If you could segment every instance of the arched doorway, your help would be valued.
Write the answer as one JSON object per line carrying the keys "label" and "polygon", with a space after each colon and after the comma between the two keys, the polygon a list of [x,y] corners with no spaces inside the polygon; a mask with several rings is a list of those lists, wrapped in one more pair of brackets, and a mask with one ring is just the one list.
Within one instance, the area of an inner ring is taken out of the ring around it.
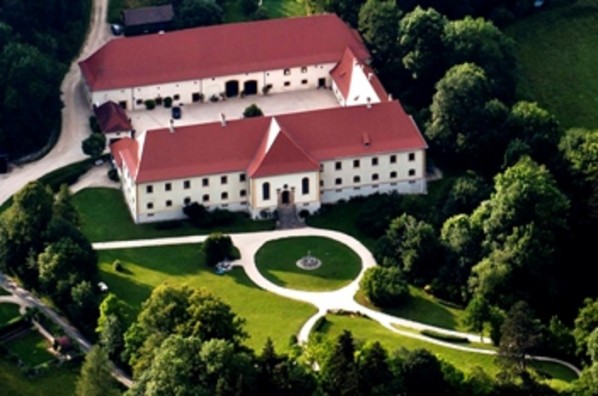
{"label": "arched doorway", "polygon": [[225,93],[226,97],[234,97],[238,96],[239,92],[239,82],[236,80],[230,80],[225,83]]}
{"label": "arched doorway", "polygon": [[284,206],[285,205],[290,203],[290,193],[288,190],[284,190],[281,195],[281,202]]}
{"label": "arched doorway", "polygon": [[258,85],[256,80],[250,80],[244,82],[244,95],[256,95],[258,92]]}

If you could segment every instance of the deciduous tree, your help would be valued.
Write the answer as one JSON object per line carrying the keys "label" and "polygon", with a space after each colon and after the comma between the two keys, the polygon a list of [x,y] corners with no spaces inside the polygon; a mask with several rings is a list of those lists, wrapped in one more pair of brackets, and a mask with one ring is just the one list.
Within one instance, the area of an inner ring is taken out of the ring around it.
{"label": "deciduous tree", "polygon": [[109,361],[105,352],[99,346],[94,346],[87,354],[81,370],[80,376],[77,382],[75,394],[78,396],[115,396],[119,394],[115,381],[110,372]]}

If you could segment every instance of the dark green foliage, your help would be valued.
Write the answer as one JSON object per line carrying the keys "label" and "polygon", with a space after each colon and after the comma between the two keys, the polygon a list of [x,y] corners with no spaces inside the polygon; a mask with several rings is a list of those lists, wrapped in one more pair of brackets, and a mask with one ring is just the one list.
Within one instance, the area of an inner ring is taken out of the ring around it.
{"label": "dark green foliage", "polygon": [[100,133],[92,133],[87,139],[83,140],[82,145],[82,149],[84,153],[92,158],[92,159],[96,159],[100,157],[106,147],[106,138],[104,134]]}
{"label": "dark green foliage", "polygon": [[245,118],[249,118],[263,116],[263,112],[256,104],[252,104],[246,108],[243,113],[243,117]]}
{"label": "dark green foliage", "polygon": [[432,395],[446,395],[447,385],[442,372],[440,363],[436,357],[429,351],[422,349],[418,349],[408,352],[402,365],[402,369],[404,389],[404,395],[409,396]]}
{"label": "dark green foliage", "polygon": [[376,305],[382,307],[397,307],[403,304],[409,296],[409,290],[408,285],[401,272],[398,268],[394,267],[385,268],[377,266],[367,269],[360,283],[361,287],[369,300]]}
{"label": "dark green foliage", "polygon": [[168,96],[170,97],[165,97],[163,100],[163,104],[165,108],[169,108],[172,107],[173,100],[172,97]]}
{"label": "dark green foliage", "polygon": [[89,125],[92,132],[93,133],[102,133],[97,117],[95,115],[91,115],[89,118]]}
{"label": "dark green foliage", "polygon": [[57,192],[62,184],[72,185],[84,174],[88,171],[93,164],[93,159],[88,159],[86,160],[80,161],[56,170],[45,175],[39,179],[39,182],[49,187],[52,191]]}
{"label": "dark green foliage", "polygon": [[212,233],[205,241],[202,246],[203,252],[205,256],[206,262],[209,266],[214,266],[218,263],[224,260],[231,260],[235,257],[234,246],[230,237],[230,236],[219,233]]}
{"label": "dark green foliage", "polygon": [[200,26],[207,26],[223,23],[223,11],[220,5],[212,0],[181,0],[179,5],[175,5],[176,18],[175,19],[175,24],[178,29],[182,29]]}
{"label": "dark green foliage", "polygon": [[382,236],[390,223],[390,221],[401,213],[401,197],[395,192],[388,194],[375,194],[368,197],[360,207],[356,220],[356,224],[361,231],[368,236],[373,237],[378,237]]}
{"label": "dark green foliage", "polygon": [[358,381],[358,394],[364,396],[373,395],[378,395],[397,394],[392,390],[393,381],[393,377],[387,361],[387,352],[378,341],[366,345],[360,349],[356,362]]}
{"label": "dark green foliage", "polygon": [[486,180],[472,171],[468,171],[463,175],[456,178],[451,187],[443,207],[443,217],[446,219],[457,214],[464,214],[471,213],[474,209],[478,207],[481,202],[490,196],[491,186]]}
{"label": "dark green foliage", "polygon": [[155,100],[151,99],[149,99],[144,101],[144,105],[145,105],[147,110],[152,110],[156,107],[156,103]]}
{"label": "dark green foliage", "polygon": [[257,1],[259,0],[241,0],[241,9],[246,16],[248,16],[252,15],[257,11],[259,2]]}
{"label": "dark green foliage", "polygon": [[109,179],[115,182],[117,182],[120,180],[118,174],[117,170],[114,168],[110,168],[107,174]]}
{"label": "dark green foliage", "polygon": [[99,346],[95,346],[87,353],[77,384],[75,394],[77,396],[115,396],[119,394],[117,385],[115,380],[110,373],[110,363],[106,354]]}
{"label": "dark green foliage", "polygon": [[207,210],[204,206],[197,203],[196,201],[183,208],[183,212],[188,216],[191,223],[198,227],[206,228],[220,226],[225,226],[233,223],[236,219],[235,214],[229,211],[221,209]]}
{"label": "dark green foliage", "polygon": [[397,43],[396,43],[401,12],[397,6],[395,0],[367,0],[360,9],[358,20],[358,28],[372,55],[374,65],[378,67],[386,67],[394,62]]}
{"label": "dark green foliage", "polygon": [[491,308],[485,298],[481,296],[474,296],[470,301],[466,309],[465,323],[469,329],[478,333],[479,333],[481,338],[483,337],[483,332],[485,324],[490,321],[491,317]]}
{"label": "dark green foliage", "polygon": [[99,315],[97,325],[95,332],[98,334],[100,343],[108,355],[110,359],[116,362],[120,361],[121,355],[124,350],[124,341],[125,323],[127,322],[126,307],[125,303],[117,298],[114,294],[110,293],[103,299],[99,307]]}
{"label": "dark green foliage", "polygon": [[353,28],[358,28],[359,11],[361,7],[365,2],[365,0],[326,0],[324,6],[325,11],[336,14],[337,15]]}
{"label": "dark green foliage", "polygon": [[358,387],[357,370],[355,360],[355,347],[353,337],[349,331],[345,330],[337,339],[332,349],[321,366],[321,383],[323,388],[330,396],[351,395],[358,395]]}
{"label": "dark green foliage", "polygon": [[590,298],[584,300],[584,304],[579,311],[577,317],[575,318],[573,334],[574,337],[578,356],[586,357],[588,337],[595,328],[598,328],[598,299],[588,299]]}

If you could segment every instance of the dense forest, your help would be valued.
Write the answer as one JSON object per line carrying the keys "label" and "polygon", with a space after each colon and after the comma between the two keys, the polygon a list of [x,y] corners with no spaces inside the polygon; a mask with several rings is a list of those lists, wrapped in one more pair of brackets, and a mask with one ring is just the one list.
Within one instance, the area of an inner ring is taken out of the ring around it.
{"label": "dense forest", "polygon": [[12,160],[41,149],[58,136],[60,128],[60,112],[62,105],[60,98],[60,84],[72,59],[78,53],[88,25],[91,0],[50,0],[46,1],[28,0],[1,0],[0,5],[0,85],[0,152],[6,152]]}

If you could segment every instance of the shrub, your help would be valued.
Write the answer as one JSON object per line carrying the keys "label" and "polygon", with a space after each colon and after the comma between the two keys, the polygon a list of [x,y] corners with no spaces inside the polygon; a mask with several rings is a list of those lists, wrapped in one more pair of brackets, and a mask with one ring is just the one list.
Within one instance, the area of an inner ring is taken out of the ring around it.
{"label": "shrub", "polygon": [[420,331],[421,334],[428,337],[443,341],[455,343],[469,343],[468,338],[461,336],[443,333],[432,330],[425,329]]}
{"label": "shrub", "polygon": [[119,178],[117,170],[114,168],[110,168],[112,169],[109,169],[107,174],[109,179],[115,182],[119,182]]}
{"label": "shrub", "polygon": [[272,88],[272,84],[268,84],[264,86],[263,85],[262,92],[265,96],[266,95],[269,93]]}
{"label": "shrub", "polygon": [[89,126],[93,133],[100,133],[102,132],[98,121],[96,116],[95,115],[91,115],[89,118]]}
{"label": "shrub", "polygon": [[263,113],[261,109],[254,103],[249,106],[244,110],[243,114],[244,118],[249,118],[263,116]]}
{"label": "shrub", "polygon": [[113,267],[114,271],[118,272],[122,272],[124,268],[120,260],[119,261],[118,259],[113,262]]}
{"label": "shrub", "polygon": [[313,327],[313,331],[316,332],[320,331],[327,322],[327,318],[325,316],[321,316],[323,317],[318,318],[315,323]]}
{"label": "shrub", "polygon": [[365,274],[360,283],[368,299],[373,303],[381,307],[397,307],[406,301],[409,295],[408,285],[399,269],[395,267],[388,268],[382,267],[374,267],[366,270]]}
{"label": "shrub", "polygon": [[170,108],[172,106],[173,100],[171,97],[165,97],[163,101],[164,107],[166,108]]}
{"label": "shrub", "polygon": [[212,233],[205,241],[202,247],[206,262],[210,266],[214,266],[225,259],[230,259],[236,256],[231,237],[220,233]]}
{"label": "shrub", "polygon": [[155,100],[151,99],[147,99],[149,100],[145,100],[144,104],[145,104],[147,110],[152,110],[156,107],[156,103]]}
{"label": "shrub", "polygon": [[309,218],[310,212],[308,210],[304,209],[302,209],[299,213],[299,217],[301,217],[303,219],[307,218],[308,216]]}

